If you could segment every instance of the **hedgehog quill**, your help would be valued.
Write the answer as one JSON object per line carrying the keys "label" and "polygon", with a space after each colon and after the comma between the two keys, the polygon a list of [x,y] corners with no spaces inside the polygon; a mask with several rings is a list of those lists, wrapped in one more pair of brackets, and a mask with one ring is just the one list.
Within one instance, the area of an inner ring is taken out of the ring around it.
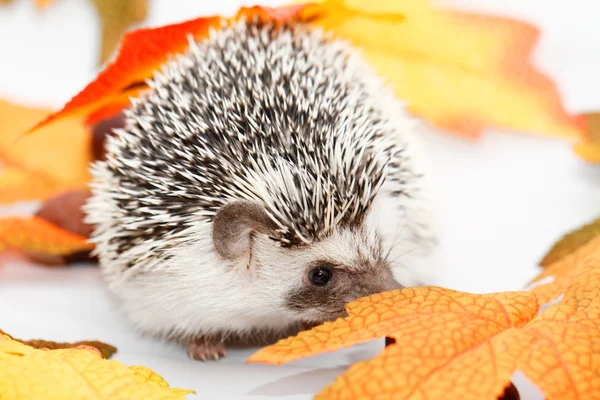
{"label": "hedgehog quill", "polygon": [[311,325],[345,316],[345,305],[358,297],[411,285],[409,274],[399,279],[393,265],[404,243],[427,244],[434,239],[428,217],[423,172],[413,138],[417,125],[403,110],[403,106],[350,45],[306,25],[262,22],[257,20],[232,22],[200,42],[191,42],[187,52],[167,64],[151,81],[149,91],[133,101],[125,113],[125,127],[106,140],[106,159],[92,165],[92,194],[85,207],[88,222],[95,226],[91,238],[104,275],[132,323],[144,333],[185,343],[192,359],[209,360],[225,356],[228,344],[249,341],[266,344]]}

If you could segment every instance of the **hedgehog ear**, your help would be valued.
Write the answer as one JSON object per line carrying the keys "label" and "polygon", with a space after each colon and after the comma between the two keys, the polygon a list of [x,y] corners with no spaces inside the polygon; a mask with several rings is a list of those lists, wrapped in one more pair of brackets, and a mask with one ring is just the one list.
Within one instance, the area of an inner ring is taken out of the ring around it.
{"label": "hedgehog ear", "polygon": [[251,242],[251,234],[254,232],[267,234],[273,231],[275,227],[273,222],[266,212],[264,207],[256,203],[248,201],[233,201],[221,207],[216,214],[213,221],[213,227],[212,236],[214,245],[217,252],[226,259],[231,260],[237,259],[249,253]]}

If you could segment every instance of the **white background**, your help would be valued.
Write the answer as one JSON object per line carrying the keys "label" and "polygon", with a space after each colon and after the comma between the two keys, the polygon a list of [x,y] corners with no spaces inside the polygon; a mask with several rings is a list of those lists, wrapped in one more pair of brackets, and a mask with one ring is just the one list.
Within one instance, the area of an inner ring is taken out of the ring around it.
{"label": "white background", "polygon": [[[597,217],[600,212],[600,168],[586,164],[575,157],[568,144],[536,137],[489,131],[481,141],[469,142],[436,132],[423,134],[424,147],[431,161],[444,216],[440,232],[441,244],[435,255],[439,271],[434,284],[471,292],[486,292],[521,289],[537,272],[536,264],[551,244],[565,232]],[[87,267],[53,270],[7,260],[0,270],[0,328],[18,337],[63,340],[100,339],[111,343],[120,348],[116,358],[128,365],[139,364],[152,368],[163,376],[175,387],[195,389],[204,398],[253,398],[308,399],[353,362],[376,354],[382,346],[381,341],[279,367],[242,364],[253,350],[234,351],[222,362],[205,364],[188,360],[183,348],[138,337],[130,328],[104,290],[97,269]],[[60,0],[43,12],[36,11],[33,0],[17,0],[14,5],[0,8],[0,97],[35,105],[59,107],[94,77],[99,40],[99,25],[91,5],[82,0]],[[542,36],[535,53],[535,62],[557,82],[569,112],[581,112],[600,108],[600,3],[594,0],[561,1],[557,0],[447,0],[445,4],[470,10],[508,15],[529,21],[542,29]],[[209,2],[205,1],[154,0],[146,25],[161,25],[205,14],[234,12],[241,3],[234,1]],[[516,377],[524,399],[542,397],[521,378]],[[22,208],[0,208],[0,214],[30,209]],[[282,1],[263,1],[263,5],[277,5]]]}

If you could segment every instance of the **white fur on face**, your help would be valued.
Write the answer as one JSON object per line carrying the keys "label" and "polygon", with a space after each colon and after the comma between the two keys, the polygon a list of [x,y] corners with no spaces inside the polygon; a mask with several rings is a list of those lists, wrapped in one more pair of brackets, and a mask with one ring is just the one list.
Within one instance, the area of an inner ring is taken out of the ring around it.
{"label": "white fur on face", "polygon": [[[379,195],[367,220],[366,229],[361,231],[337,230],[328,238],[309,246],[292,249],[279,247],[276,242],[262,235],[256,235],[252,243],[252,258],[241,260],[235,265],[225,262],[212,248],[210,224],[202,224],[186,233],[192,240],[167,252],[159,268],[137,266],[125,274],[104,267],[113,289],[122,298],[124,307],[130,318],[140,329],[160,336],[191,337],[196,335],[229,332],[240,334],[258,329],[277,331],[300,321],[322,319],[323,315],[315,308],[296,313],[285,306],[285,298],[289,293],[302,287],[310,265],[316,261],[333,260],[351,270],[359,260],[369,260],[374,264],[391,249],[388,259],[392,260],[407,248],[414,248],[416,244],[410,241],[410,220],[403,217],[399,207],[394,207],[394,198],[384,190]],[[405,287],[411,284],[410,271],[395,268],[396,276]],[[380,242],[383,254],[379,254]]]}
{"label": "white fur on face", "polygon": [[236,265],[230,265],[220,258],[212,249],[209,224],[205,224],[189,234],[195,238],[187,244],[171,251],[165,256],[160,269],[135,268],[128,272],[128,277],[105,268],[113,290],[121,297],[125,310],[136,326],[143,330],[160,336],[191,337],[195,335],[227,332],[244,333],[254,329],[279,330],[295,323],[319,317],[318,312],[308,312],[300,313],[289,310],[284,304],[286,295],[304,285],[305,275],[310,264],[318,260],[331,259],[351,268],[357,259],[373,258],[373,248],[379,246],[375,236],[367,237],[345,230],[336,232],[324,241],[305,247],[294,249],[283,248],[267,237],[258,235],[254,238],[252,248],[252,261],[248,269],[248,259],[242,260]]}

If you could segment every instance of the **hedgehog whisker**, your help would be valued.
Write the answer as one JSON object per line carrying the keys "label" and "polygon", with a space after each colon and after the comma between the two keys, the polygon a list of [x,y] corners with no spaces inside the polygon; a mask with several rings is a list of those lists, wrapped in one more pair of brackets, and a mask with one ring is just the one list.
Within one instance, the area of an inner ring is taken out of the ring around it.
{"label": "hedgehog whisker", "polygon": [[[393,250],[397,244],[399,244],[397,241],[400,236],[402,235],[398,235],[398,230],[401,229],[403,230],[407,228],[406,227],[405,225],[400,225],[399,223],[395,232],[393,241],[385,257],[384,258],[385,261],[388,261],[390,255]],[[405,240],[406,239],[401,239],[400,243]],[[403,233],[402,231],[401,234]]]}
{"label": "hedgehog whisker", "polygon": [[393,264],[397,264],[397,266],[395,267],[390,267],[393,269],[401,268],[405,270],[409,270],[408,266],[400,262],[396,261],[394,261]]}
{"label": "hedgehog whisker", "polygon": [[417,249],[416,248],[416,247],[413,248],[408,250],[404,252],[399,255],[393,260],[387,260],[391,263],[395,263],[398,262],[399,259],[412,252]]}

